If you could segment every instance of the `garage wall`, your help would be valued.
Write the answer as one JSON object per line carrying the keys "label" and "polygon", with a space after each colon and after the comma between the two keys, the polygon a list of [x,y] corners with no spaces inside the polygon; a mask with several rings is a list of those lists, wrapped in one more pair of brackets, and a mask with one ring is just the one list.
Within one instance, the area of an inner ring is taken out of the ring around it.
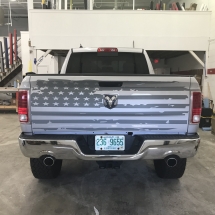
{"label": "garage wall", "polygon": [[160,63],[154,63],[153,59],[151,59],[151,62],[154,69],[161,68],[168,68],[170,67],[166,64],[168,63],[165,63],[164,59],[160,59],[159,62]]}
{"label": "garage wall", "polygon": [[[209,6],[212,11],[211,24],[211,28],[210,39],[214,39],[214,41],[211,41],[209,45],[207,68],[211,71],[211,70],[215,73],[215,0],[211,0]],[[211,74],[213,75],[208,74],[207,77],[206,79],[205,77],[205,86],[204,91],[205,95],[214,100],[215,102],[215,74]]]}
{"label": "garage wall", "polygon": [[[186,6],[186,8],[189,8],[191,3],[196,3],[197,5],[197,11],[201,9],[200,8],[202,4],[206,4],[210,10],[208,11],[212,11],[211,27],[209,28],[211,29],[210,36],[215,38],[215,1],[213,0],[179,0],[177,1],[181,3],[185,2]],[[215,76],[211,76],[207,77],[203,76],[203,95],[212,99],[215,101],[215,86],[211,83],[215,83]],[[206,67],[209,68],[215,68],[215,42],[211,43],[208,49],[209,50],[207,54],[206,63],[207,63]],[[198,69],[203,68],[199,64],[194,62],[191,56],[185,60],[183,65],[177,65],[180,70],[184,68],[189,68],[190,66],[194,69]],[[175,64],[174,69],[176,71],[177,61],[179,62],[183,60],[184,57],[182,56],[180,60],[178,59],[173,59],[167,62],[171,65],[170,66]],[[172,0],[168,3],[176,2]],[[199,57],[203,60],[205,58]]]}
{"label": "garage wall", "polygon": [[[28,18],[12,18],[12,26],[7,26],[5,25],[0,27],[0,37],[8,36],[10,34],[8,33],[13,33],[14,29],[18,30],[17,31],[17,35],[20,36],[20,31],[28,31]],[[8,23],[8,21],[9,20],[5,19],[5,23]]]}
{"label": "garage wall", "polygon": [[14,86],[14,81],[17,81],[18,80],[20,84],[23,78],[22,73],[21,71],[19,74],[14,77],[14,78],[9,81],[11,82],[8,82],[6,86]]}
{"label": "garage wall", "polygon": [[210,39],[214,40],[210,42],[209,47],[209,53],[208,64],[208,68],[215,68],[215,0],[211,0],[210,6],[212,9],[211,26],[211,34]]}
{"label": "garage wall", "polygon": [[[188,53],[188,54],[180,56],[180,57],[168,59],[167,64],[168,67],[170,67],[172,72],[183,71],[198,69],[203,69],[203,68],[194,58],[191,54]],[[204,53],[202,52],[196,52],[196,53],[200,59],[204,62]]]}
{"label": "garage wall", "polygon": [[[30,51],[28,43],[29,39],[29,32],[27,31],[22,31],[21,34],[21,46],[23,69],[23,74],[24,76],[26,72],[29,72],[29,62],[31,55],[30,56]],[[51,73],[53,74],[55,70],[56,60],[56,59],[54,56],[50,55],[48,55],[41,63],[38,68],[38,74],[46,74]],[[43,51],[37,50],[37,59],[41,57],[44,53]],[[34,66],[32,62],[32,67]],[[33,60],[32,61],[33,63]]]}
{"label": "garage wall", "polygon": [[[128,47],[143,48],[147,50],[207,50],[208,46],[208,40],[210,33],[210,24],[211,12],[202,12],[164,11],[130,11],[110,10],[104,11],[100,10],[88,11],[75,10],[71,11],[48,10],[30,10],[29,31],[32,44],[36,49],[58,49],[62,50],[79,47],[81,43],[84,47],[96,47],[105,46]],[[157,23],[169,23],[166,26]],[[44,31],[44,23],[46,27],[46,31]]]}
{"label": "garage wall", "polygon": [[[197,9],[198,11],[203,3],[208,5],[209,9],[209,11],[212,11],[211,19],[210,32],[210,39],[214,39],[214,41],[211,41],[208,48],[207,57],[207,66],[206,64],[207,69],[211,70],[212,68],[215,73],[215,0],[179,0],[180,3],[186,2],[186,8],[188,8],[189,7],[191,3],[197,3]],[[212,99],[215,101],[215,74],[212,75],[208,74],[207,73],[207,77],[203,77],[204,79],[203,95]],[[177,66],[177,60],[172,60],[167,63],[172,64],[176,63]],[[193,66],[192,64],[193,59],[188,65],[192,65],[193,68],[196,68],[194,64]],[[200,65],[196,64],[197,67],[200,67],[198,66]],[[184,57],[181,57],[181,61],[183,58]],[[169,2],[173,2],[173,0]]]}
{"label": "garage wall", "polygon": [[63,57],[59,56],[58,59],[58,67],[59,71],[60,71],[62,67],[65,60],[65,57]]}
{"label": "garage wall", "polygon": [[29,55],[29,45],[28,47],[29,36],[28,32],[21,31],[21,46],[22,60],[23,68],[22,72],[23,70],[23,74],[24,76],[27,71],[28,73],[28,69]]}

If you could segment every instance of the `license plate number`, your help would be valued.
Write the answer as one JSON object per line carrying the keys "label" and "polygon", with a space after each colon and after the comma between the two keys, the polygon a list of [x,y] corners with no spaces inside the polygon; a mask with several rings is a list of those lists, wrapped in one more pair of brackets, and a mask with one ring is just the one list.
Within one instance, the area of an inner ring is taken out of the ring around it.
{"label": "license plate number", "polygon": [[95,150],[114,151],[121,151],[125,150],[125,137],[123,136],[119,136],[103,135],[105,136],[100,135],[96,135],[95,138]]}

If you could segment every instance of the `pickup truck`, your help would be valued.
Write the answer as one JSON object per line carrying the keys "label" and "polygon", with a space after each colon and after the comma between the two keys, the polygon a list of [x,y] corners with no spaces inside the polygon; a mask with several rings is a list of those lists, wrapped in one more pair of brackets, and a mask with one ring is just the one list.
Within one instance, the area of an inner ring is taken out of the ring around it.
{"label": "pickup truck", "polygon": [[164,76],[155,75],[149,58],[145,50],[128,48],[77,48],[69,51],[59,74],[49,74],[45,75],[33,74],[27,75],[21,83],[18,100],[18,113],[22,132],[19,138],[19,145],[24,156],[29,157],[31,169],[35,178],[42,179],[49,179],[57,177],[60,173],[63,159],[79,159],[98,162],[100,168],[119,168],[123,161],[131,161],[139,159],[153,159],[156,173],[160,178],[180,178],[184,173],[186,166],[186,159],[195,156],[201,141],[197,132],[201,115],[201,93],[199,85],[194,77]]}

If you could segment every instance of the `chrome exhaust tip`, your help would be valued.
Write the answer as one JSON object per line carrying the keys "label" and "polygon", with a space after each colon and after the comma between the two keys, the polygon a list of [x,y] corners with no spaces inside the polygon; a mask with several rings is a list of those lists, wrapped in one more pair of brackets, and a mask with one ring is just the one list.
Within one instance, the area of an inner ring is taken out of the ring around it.
{"label": "chrome exhaust tip", "polygon": [[56,160],[52,157],[48,156],[43,159],[43,164],[48,167],[49,166],[50,167],[54,165],[55,161]]}
{"label": "chrome exhaust tip", "polygon": [[178,162],[176,158],[172,157],[166,159],[166,163],[168,167],[175,167],[176,166]]}

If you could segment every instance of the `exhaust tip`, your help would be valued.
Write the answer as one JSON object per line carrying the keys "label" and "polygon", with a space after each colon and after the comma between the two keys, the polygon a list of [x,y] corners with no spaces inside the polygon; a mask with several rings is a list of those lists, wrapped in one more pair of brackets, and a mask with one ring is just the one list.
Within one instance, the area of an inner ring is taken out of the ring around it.
{"label": "exhaust tip", "polygon": [[173,158],[169,158],[166,160],[166,164],[169,166],[167,167],[175,167],[176,166],[178,162],[177,159],[172,157]]}
{"label": "exhaust tip", "polygon": [[54,158],[50,157],[45,157],[43,160],[43,164],[46,166],[53,166],[55,161]]}

